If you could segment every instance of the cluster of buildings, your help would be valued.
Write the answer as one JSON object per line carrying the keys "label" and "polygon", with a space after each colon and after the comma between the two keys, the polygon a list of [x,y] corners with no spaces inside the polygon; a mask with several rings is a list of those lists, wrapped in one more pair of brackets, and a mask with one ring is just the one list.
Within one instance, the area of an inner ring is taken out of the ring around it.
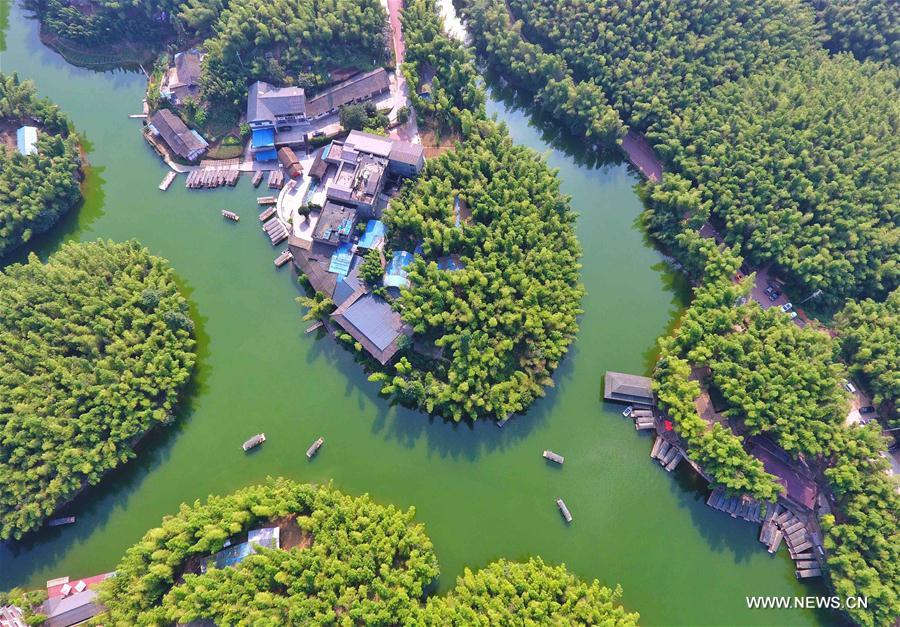
{"label": "cluster of buildings", "polygon": [[379,252],[384,270],[383,286],[398,290],[409,286],[405,271],[416,255],[408,251],[395,251],[390,259],[385,259],[383,252],[386,236],[385,226],[379,219],[388,198],[386,188],[400,178],[416,176],[425,165],[423,146],[353,130],[344,141],[333,141],[318,152],[308,172],[322,189],[322,209],[311,211],[300,231],[289,237],[289,246],[295,265],[306,275],[313,289],[330,297],[337,307],[330,319],[355,339],[380,364],[388,363],[412,333],[388,301],[370,291],[359,275],[364,255],[371,250]]}
{"label": "cluster of buildings", "polygon": [[313,121],[335,113],[343,106],[367,101],[389,91],[390,85],[388,74],[383,67],[372,71],[360,74],[343,81],[307,100],[304,89],[297,87],[277,87],[262,81],[254,82],[249,88],[246,116],[247,123],[252,130],[251,148],[256,161],[275,161],[277,147],[295,145],[305,142]]}

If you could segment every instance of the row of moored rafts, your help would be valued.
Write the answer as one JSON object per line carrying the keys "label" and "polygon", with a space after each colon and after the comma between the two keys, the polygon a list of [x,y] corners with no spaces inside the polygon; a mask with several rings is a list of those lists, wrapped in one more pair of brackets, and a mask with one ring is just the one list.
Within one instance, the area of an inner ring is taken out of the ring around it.
{"label": "row of moored rafts", "polygon": [[240,170],[233,168],[226,169],[218,168],[199,168],[188,173],[186,183],[186,187],[190,189],[210,189],[225,186],[235,187],[241,174]]}
{"label": "row of moored rafts", "polygon": [[[247,452],[257,447],[266,441],[266,437],[265,433],[259,433],[246,440],[242,445],[242,449]],[[312,459],[318,452],[324,443],[324,437],[319,437],[314,441],[306,451],[306,455],[308,459]]]}

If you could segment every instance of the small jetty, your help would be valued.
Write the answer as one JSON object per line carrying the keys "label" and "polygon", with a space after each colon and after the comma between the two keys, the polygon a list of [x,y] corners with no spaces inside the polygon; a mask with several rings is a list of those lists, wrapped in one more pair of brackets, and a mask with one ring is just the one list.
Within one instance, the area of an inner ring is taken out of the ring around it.
{"label": "small jetty", "polygon": [[543,457],[548,460],[556,463],[563,466],[564,460],[563,456],[549,450],[543,450]]}
{"label": "small jetty", "polygon": [[236,185],[241,173],[239,169],[231,168],[202,167],[189,172],[186,182],[187,189],[211,189],[228,185],[232,187]]}
{"label": "small jetty", "polygon": [[557,498],[556,503],[566,523],[572,523],[573,518],[569,510],[564,502],[561,498]]}
{"label": "small jetty", "polygon": [[285,250],[274,260],[274,264],[278,269],[294,258],[290,250]]}
{"label": "small jetty", "polygon": [[324,443],[324,437],[320,437],[313,442],[306,452],[307,459],[312,459],[317,453],[321,447]]}
{"label": "small jetty", "polygon": [[252,183],[254,188],[258,188],[262,181],[265,172],[261,171],[256,171],[252,179]]}
{"label": "small jetty", "polygon": [[270,171],[268,179],[268,187],[271,189],[281,189],[284,184],[284,174],[282,170],[279,169]]}
{"label": "small jetty", "polygon": [[236,222],[240,221],[240,216],[234,212],[227,210],[222,210],[221,213],[223,217],[229,220]]}
{"label": "small jetty", "polygon": [[276,218],[265,223],[263,227],[263,230],[269,238],[272,245],[277,245],[288,237],[288,231],[282,222]]}
{"label": "small jetty", "polygon": [[47,526],[52,527],[62,526],[76,523],[76,516],[66,516],[52,519],[47,522]]}
{"label": "small jetty", "polygon": [[262,196],[257,198],[257,202],[259,206],[268,205],[275,205],[277,202],[277,196]]}
{"label": "small jetty", "polygon": [[260,213],[259,218],[261,222],[265,222],[275,215],[277,209],[273,206],[270,206]]}
{"label": "small jetty", "polygon": [[260,433],[253,436],[247,440],[242,444],[242,448],[245,452],[250,450],[258,446],[266,441],[266,437],[264,433]]}
{"label": "small jetty", "polygon": [[162,191],[167,191],[177,176],[177,172],[171,171],[166,174],[166,175],[158,187]]}
{"label": "small jetty", "polygon": [[305,333],[308,334],[313,332],[317,330],[323,326],[325,324],[320,320],[314,323],[307,328],[305,329]]}

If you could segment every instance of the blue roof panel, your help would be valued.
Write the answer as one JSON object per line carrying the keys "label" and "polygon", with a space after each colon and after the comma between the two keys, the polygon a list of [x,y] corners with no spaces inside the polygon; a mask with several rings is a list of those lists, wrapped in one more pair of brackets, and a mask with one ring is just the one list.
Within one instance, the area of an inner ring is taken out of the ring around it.
{"label": "blue roof panel", "polygon": [[383,222],[379,220],[369,220],[366,225],[366,229],[364,234],[360,240],[358,245],[362,248],[375,248],[379,243],[383,243],[386,233],[386,228]]}

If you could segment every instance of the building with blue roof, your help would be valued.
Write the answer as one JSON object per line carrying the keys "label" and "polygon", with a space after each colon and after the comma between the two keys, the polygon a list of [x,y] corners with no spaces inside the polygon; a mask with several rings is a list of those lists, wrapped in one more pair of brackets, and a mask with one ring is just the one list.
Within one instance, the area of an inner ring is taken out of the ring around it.
{"label": "building with blue roof", "polygon": [[345,276],[349,274],[354,255],[351,243],[345,243],[338,246],[331,258],[328,271],[336,274]]}
{"label": "building with blue roof", "polygon": [[386,269],[383,281],[384,287],[407,288],[411,285],[407,276],[407,272],[406,268],[411,264],[414,259],[414,255],[410,252],[401,250],[395,252]]}
{"label": "building with blue roof", "polygon": [[37,153],[37,128],[33,126],[23,126],[17,130],[17,149],[19,153],[26,156]]}
{"label": "building with blue roof", "polygon": [[358,243],[359,248],[374,249],[379,249],[383,248],[386,237],[386,227],[384,223],[379,220],[372,219],[367,222],[365,231]]}

